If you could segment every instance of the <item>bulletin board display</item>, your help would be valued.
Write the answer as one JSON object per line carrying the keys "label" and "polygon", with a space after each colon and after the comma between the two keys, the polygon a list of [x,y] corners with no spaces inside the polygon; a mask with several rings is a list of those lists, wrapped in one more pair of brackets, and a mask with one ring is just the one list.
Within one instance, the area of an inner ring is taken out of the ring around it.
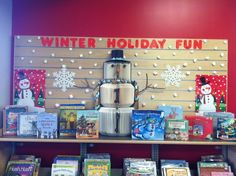
{"label": "bulletin board display", "polygon": [[222,99],[227,107],[227,95],[228,41],[223,39],[178,39],[156,38],[123,38],[79,37],[55,36],[15,36],[14,41],[14,72],[13,95],[15,104],[22,96],[21,89],[19,85],[23,78],[28,77],[30,84],[30,88],[36,106],[45,107],[47,112],[56,112],[59,104],[72,103],[70,104],[85,103],[87,108],[94,108],[95,104],[95,95],[97,90],[92,89],[97,86],[98,82],[103,79],[103,63],[111,58],[111,50],[116,49],[122,49],[124,52],[124,58],[132,62],[132,80],[136,81],[140,90],[145,89],[148,74],[148,82],[149,88],[144,91],[139,97],[139,109],[156,109],[161,105],[181,105],[186,113],[191,113],[196,111],[196,107],[201,95],[201,84],[200,77],[204,75],[207,83],[211,82],[212,91],[211,94],[215,95],[218,105]]}

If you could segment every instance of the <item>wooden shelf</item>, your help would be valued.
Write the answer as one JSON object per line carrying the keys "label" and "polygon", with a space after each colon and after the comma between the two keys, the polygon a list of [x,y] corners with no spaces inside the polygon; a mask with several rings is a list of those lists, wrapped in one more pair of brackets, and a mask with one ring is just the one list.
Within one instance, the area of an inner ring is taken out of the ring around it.
{"label": "wooden shelf", "polygon": [[216,139],[211,141],[199,140],[179,141],[172,141],[168,140],[162,141],[139,140],[133,140],[128,137],[101,137],[98,139],[80,139],[68,138],[48,139],[29,138],[17,137],[0,137],[0,142],[24,142],[22,143],[29,142],[48,143],[92,143],[121,144],[152,144],[171,145],[236,145],[236,141],[232,141],[216,140]]}

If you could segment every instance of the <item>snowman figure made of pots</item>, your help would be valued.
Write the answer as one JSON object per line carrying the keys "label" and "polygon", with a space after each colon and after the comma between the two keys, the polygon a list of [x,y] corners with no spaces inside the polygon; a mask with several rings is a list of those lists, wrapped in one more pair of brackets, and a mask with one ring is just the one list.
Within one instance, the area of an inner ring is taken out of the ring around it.
{"label": "snowman figure made of pots", "polygon": [[34,103],[32,95],[33,95],[31,90],[30,89],[30,80],[25,76],[23,72],[19,72],[19,79],[20,77],[19,86],[20,90],[21,88],[19,95],[19,99],[17,103],[17,105],[32,106],[30,107],[34,106]]}
{"label": "snowman figure made of pots", "polygon": [[207,112],[216,112],[215,102],[215,98],[213,94],[212,96],[212,88],[210,84],[209,85],[209,80],[207,83],[205,77],[201,77],[200,80],[202,84],[201,86],[201,90],[202,96],[200,102],[201,100],[200,108],[199,106],[199,111],[200,113]]}

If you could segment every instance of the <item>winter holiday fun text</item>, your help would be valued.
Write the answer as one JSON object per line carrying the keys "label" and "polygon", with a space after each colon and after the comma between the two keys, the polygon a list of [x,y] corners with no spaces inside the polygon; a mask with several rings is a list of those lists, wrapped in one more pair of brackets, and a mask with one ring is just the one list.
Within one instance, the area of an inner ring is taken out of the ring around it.
{"label": "winter holiday fun text", "polygon": [[[104,45],[103,48],[111,48],[130,49],[140,48],[143,49],[161,49],[168,48],[168,39],[150,39],[142,38],[138,39],[130,38],[96,38],[88,37],[90,38],[84,37],[41,37],[41,45],[44,47],[50,47],[81,48],[99,48],[102,46],[97,44],[102,41],[103,41]],[[175,39],[173,49],[202,49],[203,45],[203,40],[199,39]]]}

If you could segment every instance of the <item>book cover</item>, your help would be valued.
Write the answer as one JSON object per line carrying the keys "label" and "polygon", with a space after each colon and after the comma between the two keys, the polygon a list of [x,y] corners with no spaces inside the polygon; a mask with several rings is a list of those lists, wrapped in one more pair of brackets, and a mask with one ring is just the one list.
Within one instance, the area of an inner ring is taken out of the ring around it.
{"label": "book cover", "polygon": [[231,169],[229,165],[227,164],[229,163],[223,162],[199,162],[197,163],[198,171],[199,176],[211,176],[211,172],[231,172]]}
{"label": "book cover", "polygon": [[185,141],[189,139],[188,130],[188,121],[186,120],[169,119],[168,119],[166,122],[165,137],[166,139],[173,140],[181,140]]}
{"label": "book cover", "polygon": [[225,140],[236,140],[236,120],[233,118],[229,118],[221,117],[217,119],[217,138]]}
{"label": "book cover", "polygon": [[111,176],[111,164],[109,159],[85,159],[84,162],[85,165],[84,172],[86,176]]}
{"label": "book cover", "polygon": [[60,105],[59,120],[59,135],[62,136],[74,137],[76,136],[77,118],[77,112],[78,110],[85,109],[85,105],[83,104],[62,104]]}
{"label": "book cover", "polygon": [[126,176],[149,176],[147,175],[153,176],[157,176],[156,162],[154,161],[146,161],[142,162],[136,161],[135,162],[131,162],[129,168],[128,166]]}
{"label": "book cover", "polygon": [[12,105],[8,105],[10,106],[6,106],[3,110],[3,134],[6,136],[16,136],[17,134],[17,117],[19,113],[22,113],[27,112],[28,109],[27,106],[22,106]]}
{"label": "book cover", "polygon": [[37,137],[40,138],[57,138],[57,114],[51,113],[39,113],[37,117]]}
{"label": "book cover", "polygon": [[53,163],[52,165],[51,172],[51,176],[77,176],[77,169],[75,165],[67,164],[57,164]]}
{"label": "book cover", "polygon": [[181,106],[167,105],[165,106],[160,106],[159,105],[158,110],[164,111],[164,115],[165,119],[183,119],[183,108]]}
{"label": "book cover", "polygon": [[213,137],[213,119],[211,117],[197,116],[185,116],[185,119],[188,120],[189,124],[189,138],[192,139],[207,139],[211,140]]}
{"label": "book cover", "polygon": [[163,111],[151,110],[133,110],[132,113],[132,127],[131,129],[132,139],[139,140],[164,140],[164,128],[165,126],[164,113]]}
{"label": "book cover", "polygon": [[18,114],[17,119],[17,136],[36,136],[37,134],[37,126],[36,128],[37,121],[37,117],[38,113],[28,112],[24,113],[22,113]]}
{"label": "book cover", "polygon": [[96,110],[78,110],[77,115],[77,120],[76,137],[77,139],[82,138],[99,138],[99,112]]}
{"label": "book cover", "polygon": [[164,176],[191,176],[190,171],[191,170],[187,167],[177,167],[175,168],[164,168]]}
{"label": "book cover", "polygon": [[35,171],[36,167],[36,163],[32,162],[25,162],[13,161],[9,161],[7,165],[5,176],[34,176]]}

